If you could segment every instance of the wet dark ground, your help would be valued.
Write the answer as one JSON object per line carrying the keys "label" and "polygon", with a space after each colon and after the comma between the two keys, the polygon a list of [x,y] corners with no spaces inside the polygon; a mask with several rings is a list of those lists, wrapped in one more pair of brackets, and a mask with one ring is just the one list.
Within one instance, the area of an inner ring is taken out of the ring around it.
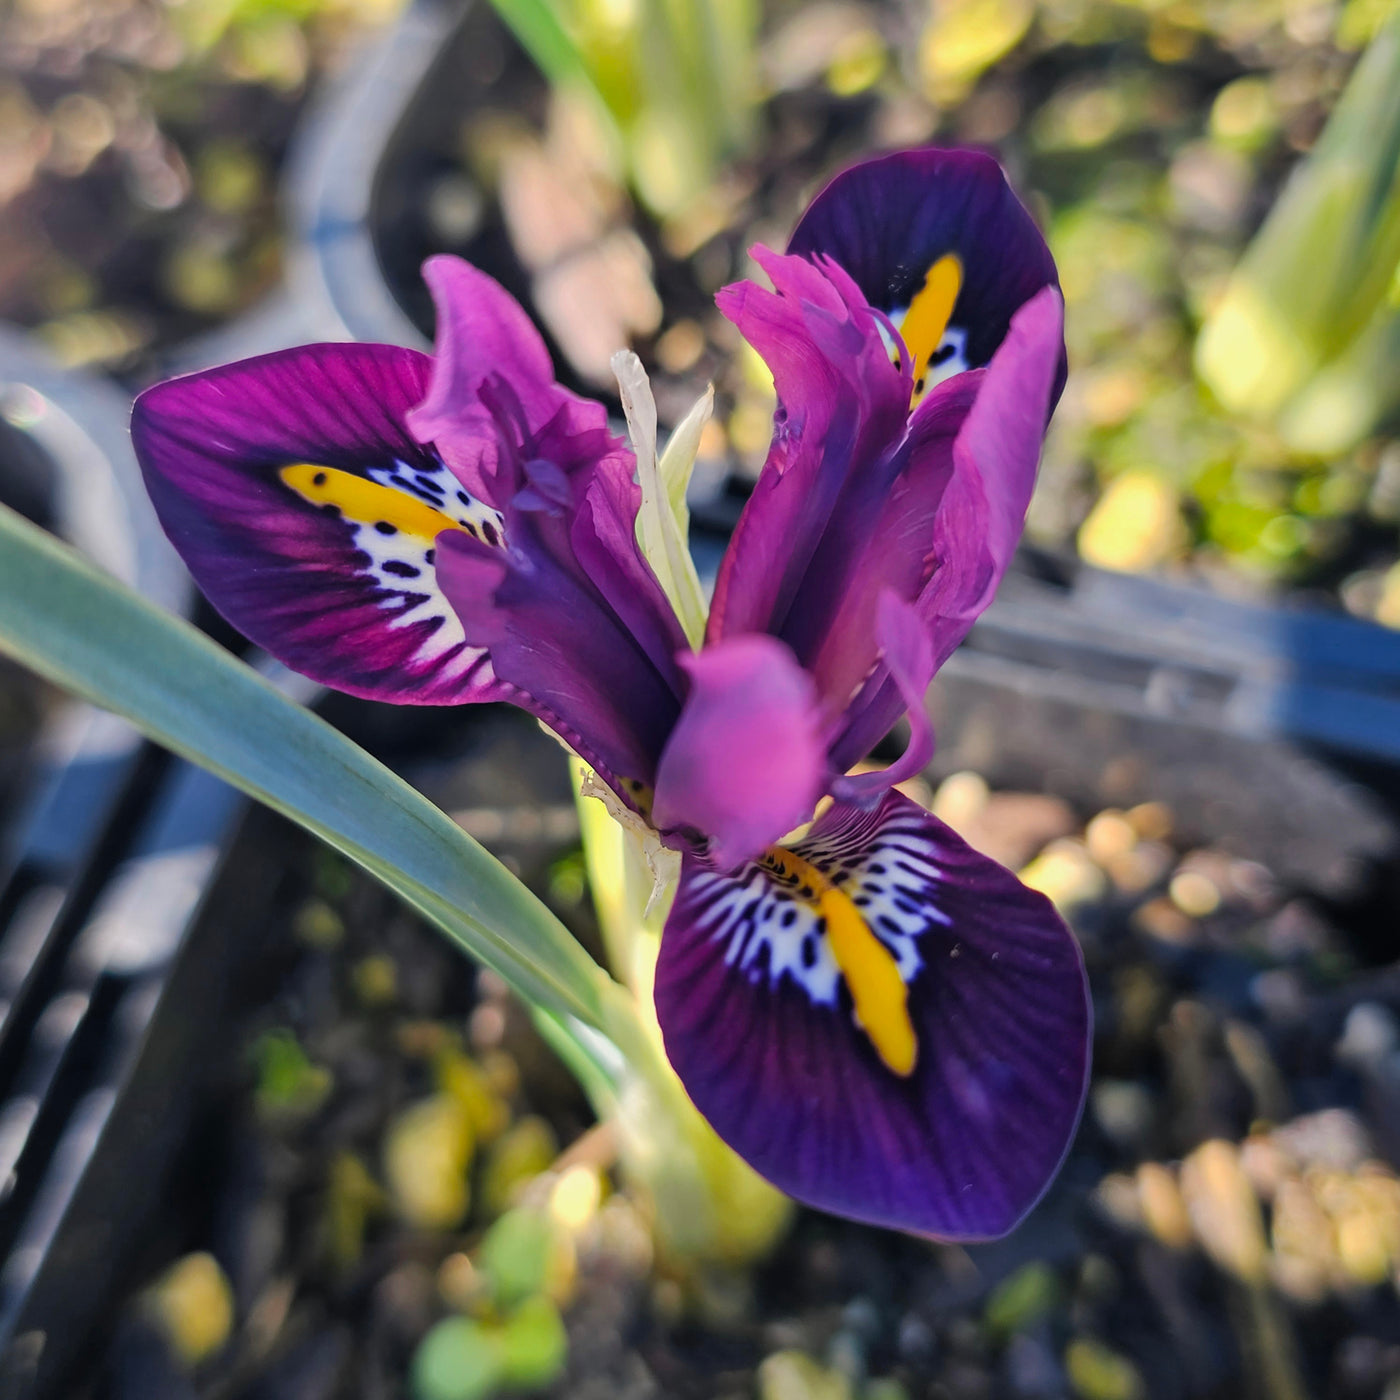
{"label": "wet dark ground", "polygon": [[[750,1271],[683,1273],[654,1255],[644,1216],[617,1175],[609,1138],[512,1001],[358,873],[289,836],[282,920],[260,934],[274,950],[263,996],[240,1027],[196,1149],[199,1210],[147,1260],[151,1288],[128,1299],[98,1394],[111,1397],[372,1397],[404,1395],[424,1338],[444,1317],[492,1318],[488,1232],[513,1203],[550,1201],[567,1264],[542,1287],[564,1318],[570,1345],[545,1393],[561,1397],[992,1397],[1179,1400],[1221,1395],[1391,1400],[1400,1366],[1400,1178],[1400,980],[1358,925],[1268,868],[1218,848],[1193,847],[1160,803],[1087,815],[1044,793],[991,792],[973,773],[912,792],[1061,903],[1084,946],[1097,1010],[1094,1081],[1083,1124],[1058,1184],[1025,1225],[1005,1242],[967,1248],[932,1244],[801,1212],[773,1256]],[[448,809],[530,880],[587,942],[595,938],[562,767],[528,724],[504,718],[490,754],[422,776]],[[222,1326],[181,1359],[178,1296],[200,1297],[190,1252],[208,1251],[232,1306]],[[472,1148],[443,1165],[436,1106],[456,1102],[477,1124]]]}

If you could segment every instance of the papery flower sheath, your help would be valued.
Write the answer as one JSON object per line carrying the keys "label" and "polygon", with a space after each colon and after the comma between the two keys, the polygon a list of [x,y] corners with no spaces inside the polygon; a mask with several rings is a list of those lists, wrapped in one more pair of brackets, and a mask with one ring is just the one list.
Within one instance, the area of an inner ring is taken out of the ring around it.
{"label": "papery flower sheath", "polygon": [[[771,367],[779,401],[769,457],[721,565],[702,644],[695,649],[638,537],[648,471],[609,430],[605,410],[556,385],[545,347],[522,310],[490,278],[455,258],[432,258],[424,270],[439,313],[435,356],[382,346],[309,346],[168,382],[139,398],[132,432],[162,522],[212,603],[244,634],[298,670],[355,695],[435,705],[505,699],[535,714],[589,764],[623,809],[681,855],[679,886],[660,943],[654,994],[667,1054],[698,1109],[754,1168],[801,1201],[857,1219],[945,1238],[974,1239],[1008,1231],[1037,1201],[1067,1151],[1086,1089],[1089,1014],[1081,955],[1052,906],[894,787],[926,766],[934,745],[922,700],[931,678],[991,599],[1020,535],[1046,426],[1065,375],[1060,300],[1050,253],[990,156],[926,150],[878,158],[838,176],[806,211],[785,254],[753,250],[773,287],[742,282],[721,292],[718,305]],[[903,755],[884,771],[849,772],[906,715],[911,735]]]}

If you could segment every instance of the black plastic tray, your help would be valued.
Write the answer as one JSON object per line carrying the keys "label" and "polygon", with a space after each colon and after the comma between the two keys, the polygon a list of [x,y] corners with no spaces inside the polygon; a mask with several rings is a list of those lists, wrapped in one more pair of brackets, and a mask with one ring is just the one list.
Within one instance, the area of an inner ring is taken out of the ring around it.
{"label": "black plastic tray", "polygon": [[[227,788],[141,743],[125,727],[86,711],[55,750],[51,775],[0,875],[0,994],[0,1162],[11,1175],[0,1218],[0,1396],[60,1397],[141,1265],[141,1238],[158,1213],[202,1091],[205,1050],[259,946],[246,936],[277,883],[265,861],[269,817],[255,816]],[[1188,836],[1223,843],[1328,899],[1371,904],[1392,920],[1400,849],[1400,636],[1334,616],[1239,605],[1200,591],[1102,573],[1067,561],[1024,554],[996,603],[938,679],[931,702],[940,739],[934,774],[973,767],[998,784],[1060,792],[1087,807],[1165,798]],[[423,343],[383,267],[402,260],[382,246],[410,189],[416,124],[449,120],[462,96],[461,7],[415,0],[396,27],[313,111],[292,157],[286,199],[292,239],[285,291],[253,317],[180,349],[167,368],[185,369],[317,338]],[[125,440],[126,397],[118,390],[29,361],[19,380],[45,409],[32,439],[84,504],[105,500],[140,522],[146,514]],[[185,605],[184,576],[145,519],[129,578],[167,606]],[[697,506],[696,554],[711,573],[743,495],[736,482]],[[15,375],[4,355],[26,348],[0,334],[0,381]]]}

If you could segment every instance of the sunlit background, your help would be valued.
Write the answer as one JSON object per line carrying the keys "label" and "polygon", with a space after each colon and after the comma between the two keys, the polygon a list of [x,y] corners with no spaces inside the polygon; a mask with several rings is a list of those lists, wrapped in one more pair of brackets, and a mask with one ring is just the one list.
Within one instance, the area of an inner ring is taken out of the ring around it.
{"label": "sunlit background", "polygon": [[[91,1393],[119,1400],[316,1400],[341,1395],[459,1400],[502,1394],[788,1400],[1149,1400],[1245,1393],[1260,1400],[1400,1400],[1400,1185],[1393,1168],[1400,1108],[1394,892],[1367,883],[1383,826],[1353,785],[1326,786],[1312,827],[1335,823],[1339,854],[1232,832],[1228,789],[1267,778],[1255,756],[1193,811],[1159,791],[1174,757],[1112,762],[1073,792],[1066,771],[1094,767],[1104,728],[1096,711],[1081,734],[1039,729],[1035,779],[986,780],[1017,736],[1000,715],[939,730],[964,767],[909,784],[912,795],[1057,902],[1083,941],[1099,1007],[1098,1074],[1062,1195],[999,1253],[936,1248],[806,1217],[766,1265],[767,1220],[725,1220],[703,1269],[670,1253],[653,1208],[615,1188],[617,1147],[509,999],[339,860],[292,842],[262,937],[270,983],[229,1050],[232,1108],[196,1167],[203,1203],[150,1245],[138,1284],[111,1305]],[[416,265],[433,250],[464,253],[528,300],[570,384],[609,397],[611,352],[631,343],[651,370],[662,421],[673,425],[712,380],[718,407],[700,448],[713,525],[759,472],[772,433],[772,381],[711,303],[718,287],[754,272],[750,244],[778,246],[825,175],[872,149],[931,141],[992,146],[1049,236],[1065,291],[1071,375],[1048,445],[1027,538],[1047,556],[1400,627],[1400,25],[1388,0],[493,0],[475,0],[406,116],[363,215],[406,335],[432,333]],[[399,32],[393,0],[7,0],[0,12],[0,320],[26,329],[59,367],[110,376],[127,392],[230,346],[269,349],[267,310],[297,305],[315,271],[293,210],[309,177],[301,157],[334,98]],[[492,718],[472,745],[428,764],[427,791],[519,871],[584,938],[597,940],[574,811],[556,752],[531,729]],[[50,703],[6,670],[0,712],[7,781]],[[0,1158],[24,1134],[0,1104]],[[1313,800],[1289,775],[1279,807]]]}
{"label": "sunlit background", "polygon": [[[529,6],[502,0],[500,9],[555,80],[553,101],[525,79],[502,24],[484,15],[463,82],[467,109],[417,192],[425,246],[469,247],[481,224],[503,218],[515,259],[534,277],[537,306],[580,377],[603,384],[607,354],[625,337],[644,349],[679,403],[707,375],[719,375],[723,413],[707,449],[756,467],[766,443],[769,406],[762,373],[706,304],[716,286],[747,271],[741,250],[754,238],[780,244],[812,184],[841,161],[869,148],[932,139],[994,145],[1045,225],[1062,271],[1073,370],[1032,521],[1033,537],[1113,568],[1200,573],[1229,592],[1295,586],[1392,625],[1400,621],[1400,576],[1394,570],[1400,455],[1384,431],[1388,401],[1331,431],[1278,423],[1277,403],[1222,383],[1220,364],[1268,355],[1255,341],[1222,347],[1206,385],[1193,374],[1193,349],[1237,262],[1300,156],[1313,146],[1354,64],[1389,9],[1377,0],[1128,3],[944,0],[935,5],[730,1],[662,14],[640,0]],[[291,133],[320,85],[392,15],[386,0],[186,0],[179,4],[10,0],[0,21],[0,316],[35,329],[64,364],[99,366],[139,382],[183,337],[246,310],[277,287],[283,250],[277,186]],[[1303,268],[1366,256],[1338,226],[1284,234]],[[1395,116],[1373,111],[1356,126],[1386,149]],[[1359,371],[1389,385],[1397,362],[1379,352]]]}

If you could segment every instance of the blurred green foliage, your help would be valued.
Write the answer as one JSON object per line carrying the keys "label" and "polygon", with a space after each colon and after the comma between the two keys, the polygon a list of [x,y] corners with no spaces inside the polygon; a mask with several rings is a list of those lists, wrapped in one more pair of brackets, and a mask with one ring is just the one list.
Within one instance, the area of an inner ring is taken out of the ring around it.
{"label": "blurred green foliage", "polygon": [[498,1330],[471,1318],[450,1317],[437,1322],[417,1348],[412,1367],[413,1392],[417,1400],[473,1400],[493,1394],[503,1380],[502,1344]]}
{"label": "blurred green foliage", "polygon": [[478,1264],[489,1280],[494,1301],[503,1310],[512,1309],[545,1290],[556,1245],[556,1229],[544,1211],[528,1207],[517,1207],[502,1214],[488,1230],[480,1246]]}
{"label": "blurred green foliage", "polygon": [[418,1346],[411,1369],[416,1400],[475,1400],[503,1391],[534,1390],[553,1383],[567,1361],[568,1341],[554,1294],[560,1291],[560,1257],[573,1260],[568,1238],[546,1209],[522,1205],[506,1211],[490,1226],[475,1253],[475,1265],[483,1286],[475,1292],[473,1316],[448,1316],[433,1327]]}
{"label": "blurred green foliage", "polygon": [[1317,144],[1295,170],[1202,331],[1196,353],[1197,370],[1229,410],[1271,421],[1292,449],[1322,455],[1350,450],[1400,403],[1400,313],[1396,310],[1400,268],[1400,21],[1393,20],[1374,38]]}
{"label": "blurred green foliage", "polygon": [[612,129],[628,179],[643,203],[657,215],[675,214],[707,191],[724,161],[745,151],[757,134],[757,36],[760,13],[758,0],[491,0],[501,16],[554,85],[586,94]]}
{"label": "blurred green foliage", "polygon": [[369,27],[391,19],[402,0],[101,0],[19,0],[0,9],[0,212],[0,318],[35,326],[62,363],[137,368],[144,352],[240,312],[272,288],[280,270],[280,221],[276,197],[277,170],[297,113],[316,77],[339,63],[348,45]]}
{"label": "blurred green foliage", "polygon": [[333,1079],[328,1069],[313,1062],[292,1032],[283,1028],[266,1031],[254,1044],[251,1053],[256,1075],[256,1101],[259,1112],[271,1119],[298,1119],[311,1116],[324,1104],[333,1087]]}
{"label": "blurred green foliage", "polygon": [[984,1315],[988,1327],[996,1334],[1007,1335],[1029,1328],[1053,1310],[1059,1300],[1060,1286],[1054,1271],[1044,1261],[1033,1261],[1017,1270],[995,1288],[988,1298]]}
{"label": "blurred green foliage", "polygon": [[[1395,5],[1321,0],[1039,0],[952,0],[935,6],[920,55],[920,80],[940,111],[939,134],[1000,144],[1022,189],[1034,191],[1063,277],[1072,377],[1047,449],[1042,485],[1030,521],[1031,536],[1051,545],[1074,540],[1090,562],[1133,571],[1190,568],[1234,588],[1290,581],[1338,586],[1355,610],[1376,615],[1384,591],[1375,580],[1395,555],[1395,509],[1387,488],[1385,414],[1374,412],[1362,431],[1309,438],[1201,382],[1195,374],[1197,333],[1224,303],[1236,267],[1300,158],[1312,149],[1363,47],[1383,28]],[[1316,295],[1326,266],[1338,270],[1351,304],[1325,313],[1325,354],[1351,344],[1395,272],[1383,197],[1353,204],[1351,231],[1318,222],[1306,237],[1298,224],[1311,197],[1294,199],[1290,231],[1272,242],[1286,252],[1288,296]],[[1354,131],[1386,127],[1397,85],[1372,78],[1365,97],[1338,114],[1339,134],[1317,154],[1358,146]],[[1365,190],[1382,197],[1395,172],[1396,151],[1378,132],[1361,153]],[[994,10],[1005,42],[995,54],[960,37],[956,22],[979,23]],[[1380,394],[1392,393],[1394,380],[1374,337],[1360,339],[1370,359],[1358,372]],[[1283,376],[1271,365],[1251,380],[1285,396]],[[1394,65],[1387,36],[1371,67]],[[1223,356],[1239,372],[1239,355]]]}

